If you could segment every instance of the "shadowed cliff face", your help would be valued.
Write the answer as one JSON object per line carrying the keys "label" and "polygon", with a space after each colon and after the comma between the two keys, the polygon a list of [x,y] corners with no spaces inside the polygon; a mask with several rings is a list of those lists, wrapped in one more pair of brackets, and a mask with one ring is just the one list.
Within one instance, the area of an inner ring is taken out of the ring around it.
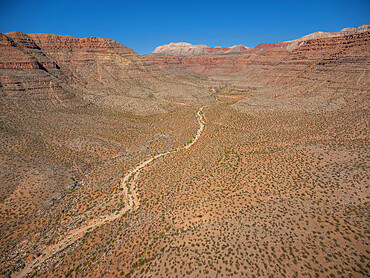
{"label": "shadowed cliff face", "polygon": [[72,107],[79,106],[84,104],[80,97],[77,97],[72,88],[65,82],[67,79],[55,60],[39,47],[31,37],[19,32],[12,32],[8,34],[0,34],[0,92],[1,96],[0,101],[2,107],[1,112],[8,110],[16,110],[20,111],[25,110],[41,109],[46,110],[58,107]]}
{"label": "shadowed cliff face", "polygon": [[167,112],[171,106],[164,99],[192,104],[204,101],[209,97],[197,80],[190,80],[178,79],[172,75],[164,72],[150,62],[132,50],[112,40],[94,37],[86,38],[79,38],[58,35],[36,34],[27,35],[19,32],[12,32],[0,35],[0,76],[1,92],[5,97],[1,100],[12,106],[20,106],[16,104],[22,99],[26,100],[24,105],[45,109],[49,107],[54,107],[59,103],[61,107],[67,107],[71,105],[86,105],[90,103],[104,107],[110,107],[138,114],[153,114]]}
{"label": "shadowed cliff face", "polygon": [[[128,92],[132,87],[143,85],[147,82],[150,82],[151,76],[156,74],[155,67],[153,67],[139,56],[136,52],[112,40],[93,37],[87,38],[76,38],[67,36],[63,36],[42,34],[32,34],[30,36],[43,50],[48,55],[57,61],[65,75],[75,84],[83,83],[85,89],[95,91],[104,91],[108,93],[118,92],[123,93]],[[135,79],[141,79],[143,83],[134,83]]]}

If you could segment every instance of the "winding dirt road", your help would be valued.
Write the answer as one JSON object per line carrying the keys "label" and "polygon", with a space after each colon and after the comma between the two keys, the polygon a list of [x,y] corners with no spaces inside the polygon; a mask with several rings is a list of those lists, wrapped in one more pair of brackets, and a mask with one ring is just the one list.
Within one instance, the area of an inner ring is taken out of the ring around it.
{"label": "winding dirt road", "polygon": [[191,141],[183,147],[181,147],[155,155],[149,159],[143,161],[138,165],[127,173],[120,181],[120,187],[128,201],[128,203],[124,208],[117,212],[94,219],[82,226],[69,232],[68,234],[57,243],[46,247],[41,251],[41,255],[29,263],[19,272],[12,275],[12,277],[17,278],[24,277],[32,271],[33,269],[41,264],[53,255],[61,251],[82,237],[88,232],[90,232],[97,227],[121,217],[127,212],[139,207],[139,200],[138,200],[135,188],[135,181],[138,177],[141,170],[150,163],[155,160],[168,154],[177,152],[181,150],[188,149],[198,141],[204,129],[205,123],[205,118],[203,114],[203,105],[196,114],[199,127],[193,140]]}

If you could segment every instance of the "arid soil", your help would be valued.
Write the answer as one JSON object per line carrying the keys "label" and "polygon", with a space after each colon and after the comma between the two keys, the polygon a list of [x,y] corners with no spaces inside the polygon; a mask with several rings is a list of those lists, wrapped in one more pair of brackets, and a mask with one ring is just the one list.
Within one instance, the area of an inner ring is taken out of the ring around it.
{"label": "arid soil", "polygon": [[0,35],[0,228],[0,276],[5,277],[368,277],[369,269],[369,130],[370,32],[307,40],[294,50],[274,48],[262,53],[220,56],[150,58],[141,56],[113,40],[13,32]]}
{"label": "arid soil", "polygon": [[36,267],[53,255],[62,250],[83,236],[97,227],[107,223],[108,222],[113,221],[121,217],[129,211],[139,207],[140,204],[136,192],[135,183],[141,170],[147,165],[153,161],[163,156],[176,152],[180,150],[189,148],[198,141],[204,128],[205,123],[203,115],[203,106],[197,113],[199,127],[193,140],[192,140],[183,147],[181,147],[158,154],[148,159],[143,161],[133,169],[127,172],[120,182],[120,186],[119,190],[124,192],[122,193],[118,192],[120,198],[124,199],[128,204],[119,210],[98,218],[99,219],[93,219],[88,222],[83,224],[83,226],[71,231],[66,235],[62,236],[58,243],[46,247],[37,258],[32,261],[18,273],[14,274],[14,277],[24,277]]}

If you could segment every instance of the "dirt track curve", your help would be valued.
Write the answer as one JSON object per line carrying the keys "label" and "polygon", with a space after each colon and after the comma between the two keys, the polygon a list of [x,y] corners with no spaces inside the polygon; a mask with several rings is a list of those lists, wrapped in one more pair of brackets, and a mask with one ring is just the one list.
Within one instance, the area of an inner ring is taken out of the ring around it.
{"label": "dirt track curve", "polygon": [[182,147],[161,153],[154,156],[149,159],[143,161],[127,173],[120,181],[120,186],[128,201],[127,205],[117,213],[117,212],[91,220],[83,226],[71,231],[62,239],[57,243],[53,245],[45,247],[41,252],[41,255],[29,263],[19,272],[12,275],[12,277],[17,278],[24,277],[34,269],[53,255],[61,251],[74,242],[84,236],[87,232],[91,232],[95,228],[104,224],[104,223],[112,221],[123,216],[127,212],[135,208],[139,207],[139,203],[135,189],[135,181],[138,177],[141,169],[156,159],[171,153],[174,153],[189,148],[198,141],[204,129],[205,123],[205,118],[203,114],[203,105],[196,114],[199,127],[193,140],[189,143]]}

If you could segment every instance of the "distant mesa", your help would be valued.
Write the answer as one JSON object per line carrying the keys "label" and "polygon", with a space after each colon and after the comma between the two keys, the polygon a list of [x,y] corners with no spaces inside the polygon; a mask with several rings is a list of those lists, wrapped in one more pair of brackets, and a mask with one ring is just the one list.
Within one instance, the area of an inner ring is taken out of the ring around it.
{"label": "distant mesa", "polygon": [[190,56],[213,55],[225,55],[230,54],[235,55],[247,53],[249,54],[256,53],[274,48],[282,48],[291,51],[301,46],[305,41],[315,39],[331,37],[336,37],[356,33],[365,32],[370,30],[370,24],[365,24],[359,27],[353,27],[345,28],[338,32],[315,32],[294,40],[284,42],[272,43],[262,43],[252,49],[243,45],[237,45],[230,47],[222,47],[218,46],[214,47],[210,47],[202,44],[194,45],[185,42],[171,43],[157,47],[150,55],[159,56]]}
{"label": "distant mesa", "polygon": [[364,48],[362,54],[368,52],[368,39],[370,31],[370,24],[366,24],[356,28],[346,28],[338,32],[318,32],[310,34],[298,39],[284,42],[270,43],[262,43],[253,48],[248,48],[242,45],[237,45],[229,48],[215,47],[209,47],[205,45],[192,45],[188,43],[172,43],[163,46],[157,47],[153,54],[149,54],[144,56],[159,68],[169,73],[176,74],[191,74],[204,77],[226,75],[248,70],[248,76],[253,71],[255,66],[264,65],[276,65],[281,61],[302,61],[303,64],[310,60],[314,63],[327,63],[332,60],[333,64],[338,54],[350,56],[359,56],[351,52],[354,49]]}
{"label": "distant mesa", "polygon": [[171,42],[170,44],[160,46],[156,48],[152,54],[154,55],[167,56],[191,56],[210,55],[214,55],[237,54],[241,54],[247,51],[249,48],[245,46],[241,45],[237,45],[230,47],[222,47],[218,46],[214,47],[210,47],[206,45],[193,45],[189,43],[184,42],[180,42],[176,43]]}

